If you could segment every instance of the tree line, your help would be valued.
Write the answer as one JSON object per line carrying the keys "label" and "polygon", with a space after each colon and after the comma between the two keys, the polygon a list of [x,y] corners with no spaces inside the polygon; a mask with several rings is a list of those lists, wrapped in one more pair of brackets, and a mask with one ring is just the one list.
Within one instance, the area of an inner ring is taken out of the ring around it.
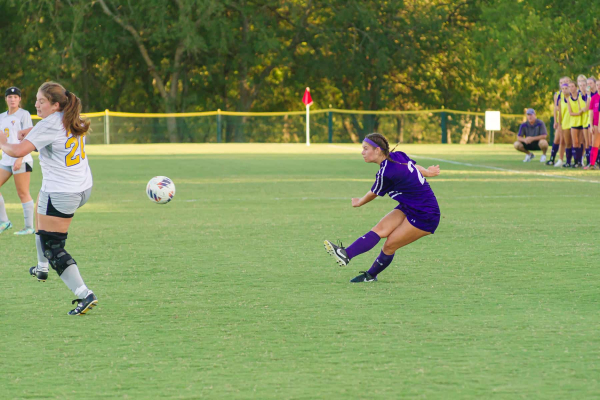
{"label": "tree line", "polygon": [[[302,110],[301,98],[305,86],[311,86],[315,107],[372,110],[411,110],[443,108],[476,111],[491,109],[520,114],[526,106],[549,112],[559,76],[600,73],[600,2],[564,2],[556,0],[391,0],[387,1],[349,0],[4,0],[0,2],[0,38],[3,55],[0,59],[0,82],[4,88],[16,84],[24,91],[24,107],[33,111],[37,87],[46,80],[57,80],[82,99],[84,111],[183,112],[211,110],[244,111]],[[167,126],[172,142],[181,138],[174,120]],[[367,117],[368,130],[377,130],[378,117]]]}

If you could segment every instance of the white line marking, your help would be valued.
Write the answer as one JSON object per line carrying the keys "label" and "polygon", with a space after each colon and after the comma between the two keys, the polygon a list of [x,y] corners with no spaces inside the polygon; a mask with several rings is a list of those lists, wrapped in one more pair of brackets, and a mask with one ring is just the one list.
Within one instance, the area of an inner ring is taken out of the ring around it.
{"label": "white line marking", "polygon": [[443,159],[416,155],[408,155],[411,157],[419,158],[453,164],[478,168],[482,168],[495,170],[514,173],[519,174],[528,174],[547,177],[571,180],[581,182],[600,184],[600,181],[584,179],[572,177],[561,175],[550,174],[537,172],[533,171],[525,171],[515,170],[491,166],[466,163]]}
{"label": "white line marking", "polygon": [[[562,175],[542,173],[533,171],[527,171],[515,170],[491,166],[466,163],[455,161],[437,158],[423,156],[411,154],[408,155],[411,157],[418,158],[435,161],[477,168],[489,169],[494,170],[514,173],[517,174],[527,174],[547,177],[552,178],[564,179],[569,180],[581,182],[600,184],[600,180],[594,180],[584,179],[566,176]],[[344,149],[356,151],[360,149],[346,146],[330,145],[330,147],[340,148]],[[435,180],[433,178],[433,183]]]}

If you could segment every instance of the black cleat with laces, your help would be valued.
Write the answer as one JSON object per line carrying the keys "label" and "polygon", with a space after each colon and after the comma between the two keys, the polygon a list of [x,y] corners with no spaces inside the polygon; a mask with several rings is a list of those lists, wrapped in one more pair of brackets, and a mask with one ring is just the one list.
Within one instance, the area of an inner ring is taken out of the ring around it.
{"label": "black cleat with laces", "polygon": [[549,166],[553,166],[555,162],[554,159],[550,159],[550,160],[545,163],[545,164]]}
{"label": "black cleat with laces", "polygon": [[377,277],[374,277],[371,275],[366,271],[361,271],[360,274],[351,280],[349,282],[353,283],[374,282],[377,281]]}
{"label": "black cleat with laces", "polygon": [[327,252],[334,257],[337,263],[341,266],[346,266],[351,261],[347,255],[346,251],[341,242],[339,246],[334,244],[326,239],[324,242],[324,246]]}
{"label": "black cleat with laces", "polygon": [[90,293],[85,299],[76,299],[72,301],[72,305],[73,304],[77,303],[77,307],[69,312],[68,315],[83,315],[85,314],[94,307],[97,306],[98,300],[94,293]]}
{"label": "black cleat with laces", "polygon": [[29,269],[30,275],[37,278],[38,280],[39,281],[44,282],[47,280],[48,276],[48,269],[44,270],[38,267],[39,266],[34,266]]}

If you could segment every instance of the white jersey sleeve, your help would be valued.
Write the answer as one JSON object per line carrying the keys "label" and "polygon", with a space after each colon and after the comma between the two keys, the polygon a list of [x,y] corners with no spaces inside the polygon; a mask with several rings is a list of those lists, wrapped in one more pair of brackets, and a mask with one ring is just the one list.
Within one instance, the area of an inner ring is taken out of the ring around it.
{"label": "white jersey sleeve", "polygon": [[47,146],[53,143],[55,139],[58,135],[63,134],[66,138],[66,132],[63,127],[61,121],[60,125],[56,123],[56,115],[59,113],[55,113],[50,116],[40,121],[36,125],[25,138],[33,144],[38,151],[40,151]]}

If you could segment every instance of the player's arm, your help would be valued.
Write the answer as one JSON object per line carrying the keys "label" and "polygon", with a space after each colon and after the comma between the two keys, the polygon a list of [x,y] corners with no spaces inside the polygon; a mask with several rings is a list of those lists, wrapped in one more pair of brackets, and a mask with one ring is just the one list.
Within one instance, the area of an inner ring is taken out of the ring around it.
{"label": "player's arm", "polygon": [[427,177],[431,177],[438,176],[440,173],[440,169],[439,165],[431,166],[427,169],[415,163],[415,167],[420,171],[423,176]]}
{"label": "player's arm", "polygon": [[555,94],[554,97],[554,129],[557,129],[558,127],[558,123],[559,119],[557,116],[559,113],[559,105],[557,105],[558,94]]}
{"label": "player's arm", "polygon": [[4,135],[0,135],[0,148],[3,152],[12,157],[19,158],[23,157],[28,154],[35,150],[35,146],[29,141],[25,140],[20,143],[16,144],[11,144],[7,143],[7,139]]}
{"label": "player's arm", "polygon": [[18,131],[18,140],[23,140],[29,133],[33,128],[34,127],[31,127]]}
{"label": "player's arm", "polygon": [[352,198],[352,206],[355,207],[359,207],[368,203],[378,197],[374,192],[369,191],[361,198]]}
{"label": "player's arm", "polygon": [[570,101],[567,101],[568,111],[569,109],[569,114],[572,116],[578,116],[582,114],[580,113],[574,113],[572,110],[571,104]]}

